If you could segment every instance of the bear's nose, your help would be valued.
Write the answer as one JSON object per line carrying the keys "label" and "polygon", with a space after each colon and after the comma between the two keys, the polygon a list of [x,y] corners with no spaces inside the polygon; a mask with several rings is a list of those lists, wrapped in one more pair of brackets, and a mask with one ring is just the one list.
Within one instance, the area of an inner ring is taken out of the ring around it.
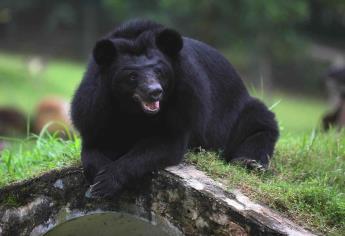
{"label": "bear's nose", "polygon": [[160,85],[152,85],[154,86],[150,86],[150,88],[149,95],[152,100],[159,100],[161,98],[163,91]]}

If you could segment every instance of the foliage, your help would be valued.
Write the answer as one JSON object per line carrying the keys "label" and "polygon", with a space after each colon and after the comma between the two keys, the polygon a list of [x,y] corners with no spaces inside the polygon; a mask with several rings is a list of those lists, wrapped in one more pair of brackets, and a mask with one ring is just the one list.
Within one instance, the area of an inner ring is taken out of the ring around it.
{"label": "foliage", "polygon": [[[344,1],[338,0],[297,0],[291,1],[213,0],[143,0],[139,1],[131,0],[90,0],[84,1],[62,0],[52,0],[48,2],[43,0],[2,0],[0,4],[0,32],[5,36],[0,39],[1,46],[12,50],[54,55],[63,57],[86,58],[89,54],[96,40],[121,22],[133,18],[148,18],[178,29],[185,35],[204,41],[217,48],[235,53],[237,57],[231,57],[236,67],[261,76],[266,80],[265,84],[269,90],[275,86],[289,90],[297,90],[310,93],[320,92],[320,80],[326,70],[309,57],[310,50],[309,43],[317,39],[317,42],[325,42],[332,47],[340,47],[345,38],[345,12]],[[285,66],[295,72],[289,85],[298,83],[298,86],[291,86],[287,89],[284,82],[289,79],[285,72],[279,69]],[[257,77],[248,72],[246,76],[252,80]],[[242,64],[238,66],[236,62],[243,59]],[[332,41],[320,41],[325,37]],[[316,67],[320,70],[307,70]],[[324,67],[329,66],[328,60]],[[303,70],[306,63],[307,69]],[[26,40],[17,40],[22,38]]]}
{"label": "foliage", "polygon": [[[307,1],[303,0],[298,0],[291,4],[291,2],[277,1],[272,0],[266,1],[253,1],[249,0],[241,1],[224,1],[192,0],[188,1],[178,0],[165,0],[159,1],[155,0],[135,1],[109,0],[103,0],[109,7],[110,11],[115,12],[120,12],[120,15],[114,13],[114,17],[120,21],[134,16],[149,17],[166,23],[170,25],[179,26],[183,25],[183,29],[190,34],[198,38],[203,38],[209,42],[225,46],[231,41],[240,40],[247,40],[252,41],[253,37],[264,37],[268,39],[272,42],[282,43],[286,46],[289,41],[293,40],[294,36],[290,36],[294,33],[296,23],[303,21],[307,15]],[[287,39],[282,42],[281,39]]]}

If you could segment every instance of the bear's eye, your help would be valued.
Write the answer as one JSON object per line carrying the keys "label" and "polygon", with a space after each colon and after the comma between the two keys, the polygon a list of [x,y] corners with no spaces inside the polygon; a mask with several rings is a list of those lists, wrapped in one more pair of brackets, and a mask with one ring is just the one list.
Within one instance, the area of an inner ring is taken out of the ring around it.
{"label": "bear's eye", "polygon": [[160,69],[156,69],[154,70],[156,75],[159,77],[161,77],[163,74],[161,70]]}
{"label": "bear's eye", "polygon": [[128,75],[128,79],[133,82],[136,81],[137,77],[136,73],[134,72],[130,72]]}

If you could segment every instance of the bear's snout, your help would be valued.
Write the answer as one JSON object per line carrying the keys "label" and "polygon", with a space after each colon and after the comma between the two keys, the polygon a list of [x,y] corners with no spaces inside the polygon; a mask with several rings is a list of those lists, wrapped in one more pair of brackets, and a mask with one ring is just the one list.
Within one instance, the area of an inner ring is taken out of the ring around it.
{"label": "bear's snout", "polygon": [[160,84],[159,83],[156,83],[149,85],[147,91],[147,93],[151,100],[156,101],[160,100],[162,96],[163,92],[163,90]]}

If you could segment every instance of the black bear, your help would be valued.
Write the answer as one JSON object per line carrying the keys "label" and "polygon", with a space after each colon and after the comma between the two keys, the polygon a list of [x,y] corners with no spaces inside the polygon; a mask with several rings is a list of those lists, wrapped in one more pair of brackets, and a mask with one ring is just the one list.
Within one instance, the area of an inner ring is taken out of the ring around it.
{"label": "black bear", "polygon": [[186,37],[182,37],[178,32],[151,21],[135,20],[124,24],[96,43],[86,72],[74,96],[72,103],[72,119],[75,126],[80,132],[82,140],[82,150],[81,155],[83,167],[87,178],[93,184],[90,189],[93,196],[104,197],[116,194],[127,183],[153,171],[177,164],[181,161],[188,148],[201,147],[207,150],[221,150],[226,161],[238,162],[249,167],[267,167],[279,134],[274,115],[264,104],[249,95],[241,79],[232,66],[218,51],[202,42]]}

